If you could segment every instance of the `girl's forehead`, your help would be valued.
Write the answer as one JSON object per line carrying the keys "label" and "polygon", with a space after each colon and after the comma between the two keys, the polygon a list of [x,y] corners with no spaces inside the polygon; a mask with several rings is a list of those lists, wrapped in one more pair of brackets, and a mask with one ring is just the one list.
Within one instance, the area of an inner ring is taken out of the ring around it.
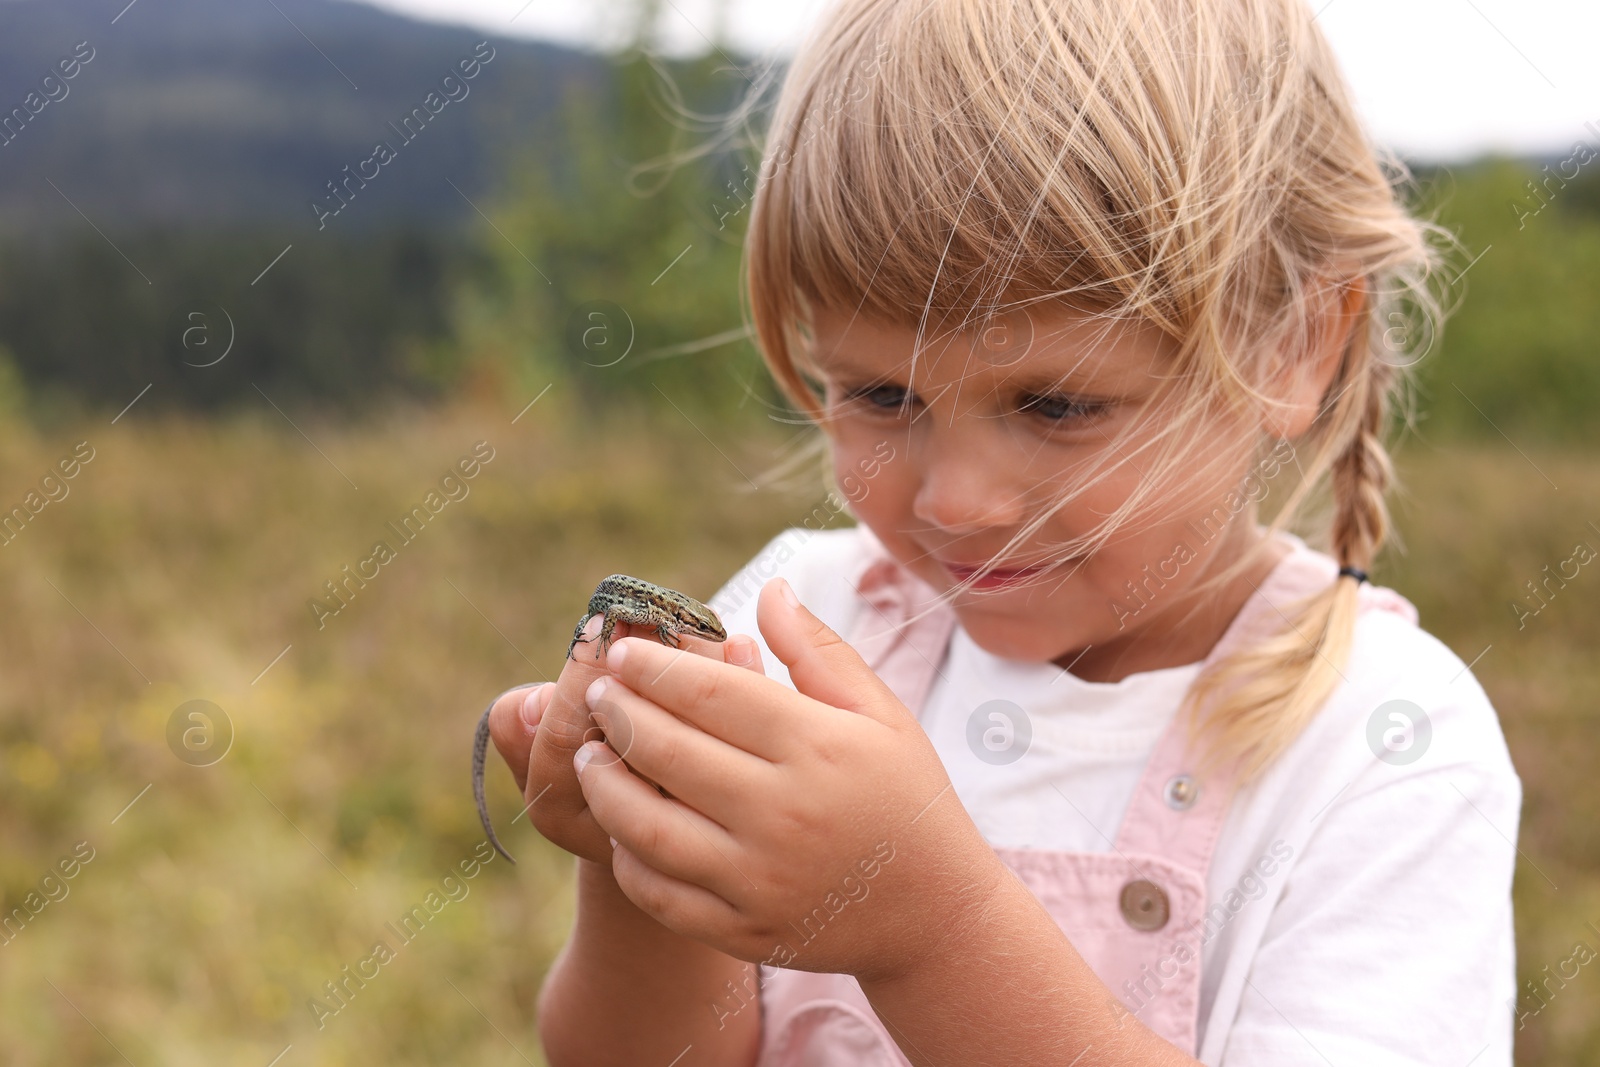
{"label": "girl's forehead", "polygon": [[913,369],[919,382],[950,382],[978,377],[998,383],[1119,392],[1149,389],[1157,379],[1172,376],[1174,339],[1148,322],[1133,322],[1041,305],[1017,308],[974,323],[950,316],[943,324],[930,317],[925,326],[869,318],[847,310],[815,309],[811,316],[811,361],[823,375],[842,380],[906,379]]}

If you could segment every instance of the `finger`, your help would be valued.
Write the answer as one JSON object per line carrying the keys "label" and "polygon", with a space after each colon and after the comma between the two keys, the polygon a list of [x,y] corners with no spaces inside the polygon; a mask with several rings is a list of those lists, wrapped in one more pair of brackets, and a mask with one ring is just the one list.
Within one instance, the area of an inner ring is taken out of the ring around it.
{"label": "finger", "polygon": [[748,797],[767,787],[771,764],[698,729],[637,694],[615,679],[604,675],[593,683],[586,695],[594,719],[604,732],[606,742],[634,771],[715,822],[727,827],[739,811],[748,809]]}
{"label": "finger", "polygon": [[611,673],[629,689],[708,734],[750,754],[772,762],[783,761],[795,748],[803,717],[831,711],[771,678],[630,637],[613,645],[607,660]]}
{"label": "finger", "polygon": [[619,887],[636,906],[669,929],[683,936],[702,940],[737,928],[742,919],[741,913],[725,899],[705,887],[681,880],[654,868],[619,842],[612,852],[612,873]]}
{"label": "finger", "polygon": [[765,675],[759,643],[748,634],[734,634],[723,644],[724,654],[724,661],[735,666],[744,667],[759,675]]}
{"label": "finger", "polygon": [[757,621],[769,649],[787,668],[796,690],[826,705],[860,713],[885,722],[901,722],[909,715],[901,702],[848,643],[800,603],[788,583],[780,577],[767,582],[758,596]]}
{"label": "finger", "polygon": [[[729,641],[713,641],[696,635],[680,634],[676,639],[680,648],[716,661],[728,662]],[[632,635],[654,637],[654,631],[640,627],[632,627]],[[759,662],[759,652],[757,658]]]}
{"label": "finger", "polygon": [[525,789],[528,764],[538,719],[550,695],[549,682],[515,687],[502,694],[492,705],[490,713],[490,736],[498,753],[513,773],[519,792]]}
{"label": "finger", "polygon": [[738,847],[723,828],[678,800],[665,797],[631,771],[614,750],[602,742],[586,745],[574,762],[585,764],[578,770],[581,786],[597,824],[613,839],[651,867],[674,878],[703,887],[721,895],[737,883],[746,883],[733,858]]}
{"label": "finger", "polygon": [[[598,615],[589,620],[584,632],[587,640],[575,644],[545,702],[527,762],[523,798],[531,821],[542,834],[574,854],[596,862],[609,862],[610,849],[605,832],[595,823],[573,769],[573,756],[585,741],[600,737],[583,701],[584,690],[603,669],[593,661],[604,619]],[[626,633],[625,624],[617,627],[618,632]]]}

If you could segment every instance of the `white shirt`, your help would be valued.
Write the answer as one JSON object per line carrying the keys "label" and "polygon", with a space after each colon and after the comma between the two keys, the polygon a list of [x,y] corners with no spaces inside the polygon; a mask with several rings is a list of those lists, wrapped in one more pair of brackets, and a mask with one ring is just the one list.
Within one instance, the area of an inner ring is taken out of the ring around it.
{"label": "white shirt", "polygon": [[[1361,614],[1343,681],[1299,738],[1256,782],[1237,793],[1218,840],[1208,875],[1207,906],[1224,901],[1236,909],[1203,949],[1198,1058],[1212,1067],[1509,1067],[1516,991],[1510,893],[1522,792],[1492,705],[1464,663],[1437,639],[1390,611]],[[1115,683],[1087,682],[1052,664],[1006,661],[981,650],[958,624],[948,656],[920,718],[970,816],[991,846],[1108,852],[1142,771],[1200,666],[1199,662],[1133,674]],[[767,579],[781,574],[809,609],[835,630],[848,635],[859,602],[854,586],[868,560],[856,531],[795,528],[776,537],[711,600],[730,633],[749,633],[760,643],[767,675],[792,684],[755,625],[756,594]],[[1423,709],[1432,733],[1419,758],[1403,765],[1377,759],[1367,737],[1373,717],[1386,729],[1386,702],[1408,700]],[[969,745],[969,721],[979,707],[999,699],[1023,709],[994,721],[997,732]],[[1019,742],[1002,724],[1023,717],[1032,729],[1025,758],[1004,764],[992,754]]]}

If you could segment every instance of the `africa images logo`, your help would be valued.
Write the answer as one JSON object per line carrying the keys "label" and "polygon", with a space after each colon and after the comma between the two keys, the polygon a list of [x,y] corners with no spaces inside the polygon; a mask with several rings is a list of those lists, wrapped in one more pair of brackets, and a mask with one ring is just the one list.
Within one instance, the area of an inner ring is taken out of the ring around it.
{"label": "africa images logo", "polygon": [[1369,748],[1379,760],[1394,766],[1404,766],[1417,761],[1426,753],[1432,738],[1431,722],[1425,711],[1414,702],[1396,698],[1379,705],[1369,717],[1366,732]]}

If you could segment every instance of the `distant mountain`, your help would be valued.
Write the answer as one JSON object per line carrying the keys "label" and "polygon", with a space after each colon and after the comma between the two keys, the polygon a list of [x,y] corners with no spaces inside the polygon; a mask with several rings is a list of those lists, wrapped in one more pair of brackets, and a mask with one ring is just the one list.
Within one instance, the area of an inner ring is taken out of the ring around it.
{"label": "distant mountain", "polygon": [[[85,225],[79,210],[105,232],[153,227],[195,229],[318,226],[314,200],[336,207],[327,183],[350,181],[351,205],[320,221],[344,232],[394,227],[455,228],[475,214],[461,194],[477,199],[504,169],[507,150],[549,143],[552,151],[564,150],[545,125],[566,90],[599,89],[607,58],[567,48],[410,19],[347,0],[132,0],[0,0],[0,237]],[[485,40],[494,57],[464,84],[467,95],[432,114],[425,102],[447,76]],[[380,141],[391,145],[395,159],[367,164]],[[64,80],[57,65],[65,58],[76,76]],[[91,59],[71,66],[75,50]],[[370,182],[348,177],[364,168]]]}
{"label": "distant mountain", "polygon": [[[0,0],[0,235],[84,225],[79,210],[105,232],[160,226],[194,228],[290,224],[353,231],[405,222],[422,228],[451,227],[475,215],[465,199],[485,192],[510,147],[537,144],[564,90],[599,86],[606,58],[556,46],[416,21],[342,0],[134,0]],[[328,182],[339,182],[347,207],[333,197]]]}

